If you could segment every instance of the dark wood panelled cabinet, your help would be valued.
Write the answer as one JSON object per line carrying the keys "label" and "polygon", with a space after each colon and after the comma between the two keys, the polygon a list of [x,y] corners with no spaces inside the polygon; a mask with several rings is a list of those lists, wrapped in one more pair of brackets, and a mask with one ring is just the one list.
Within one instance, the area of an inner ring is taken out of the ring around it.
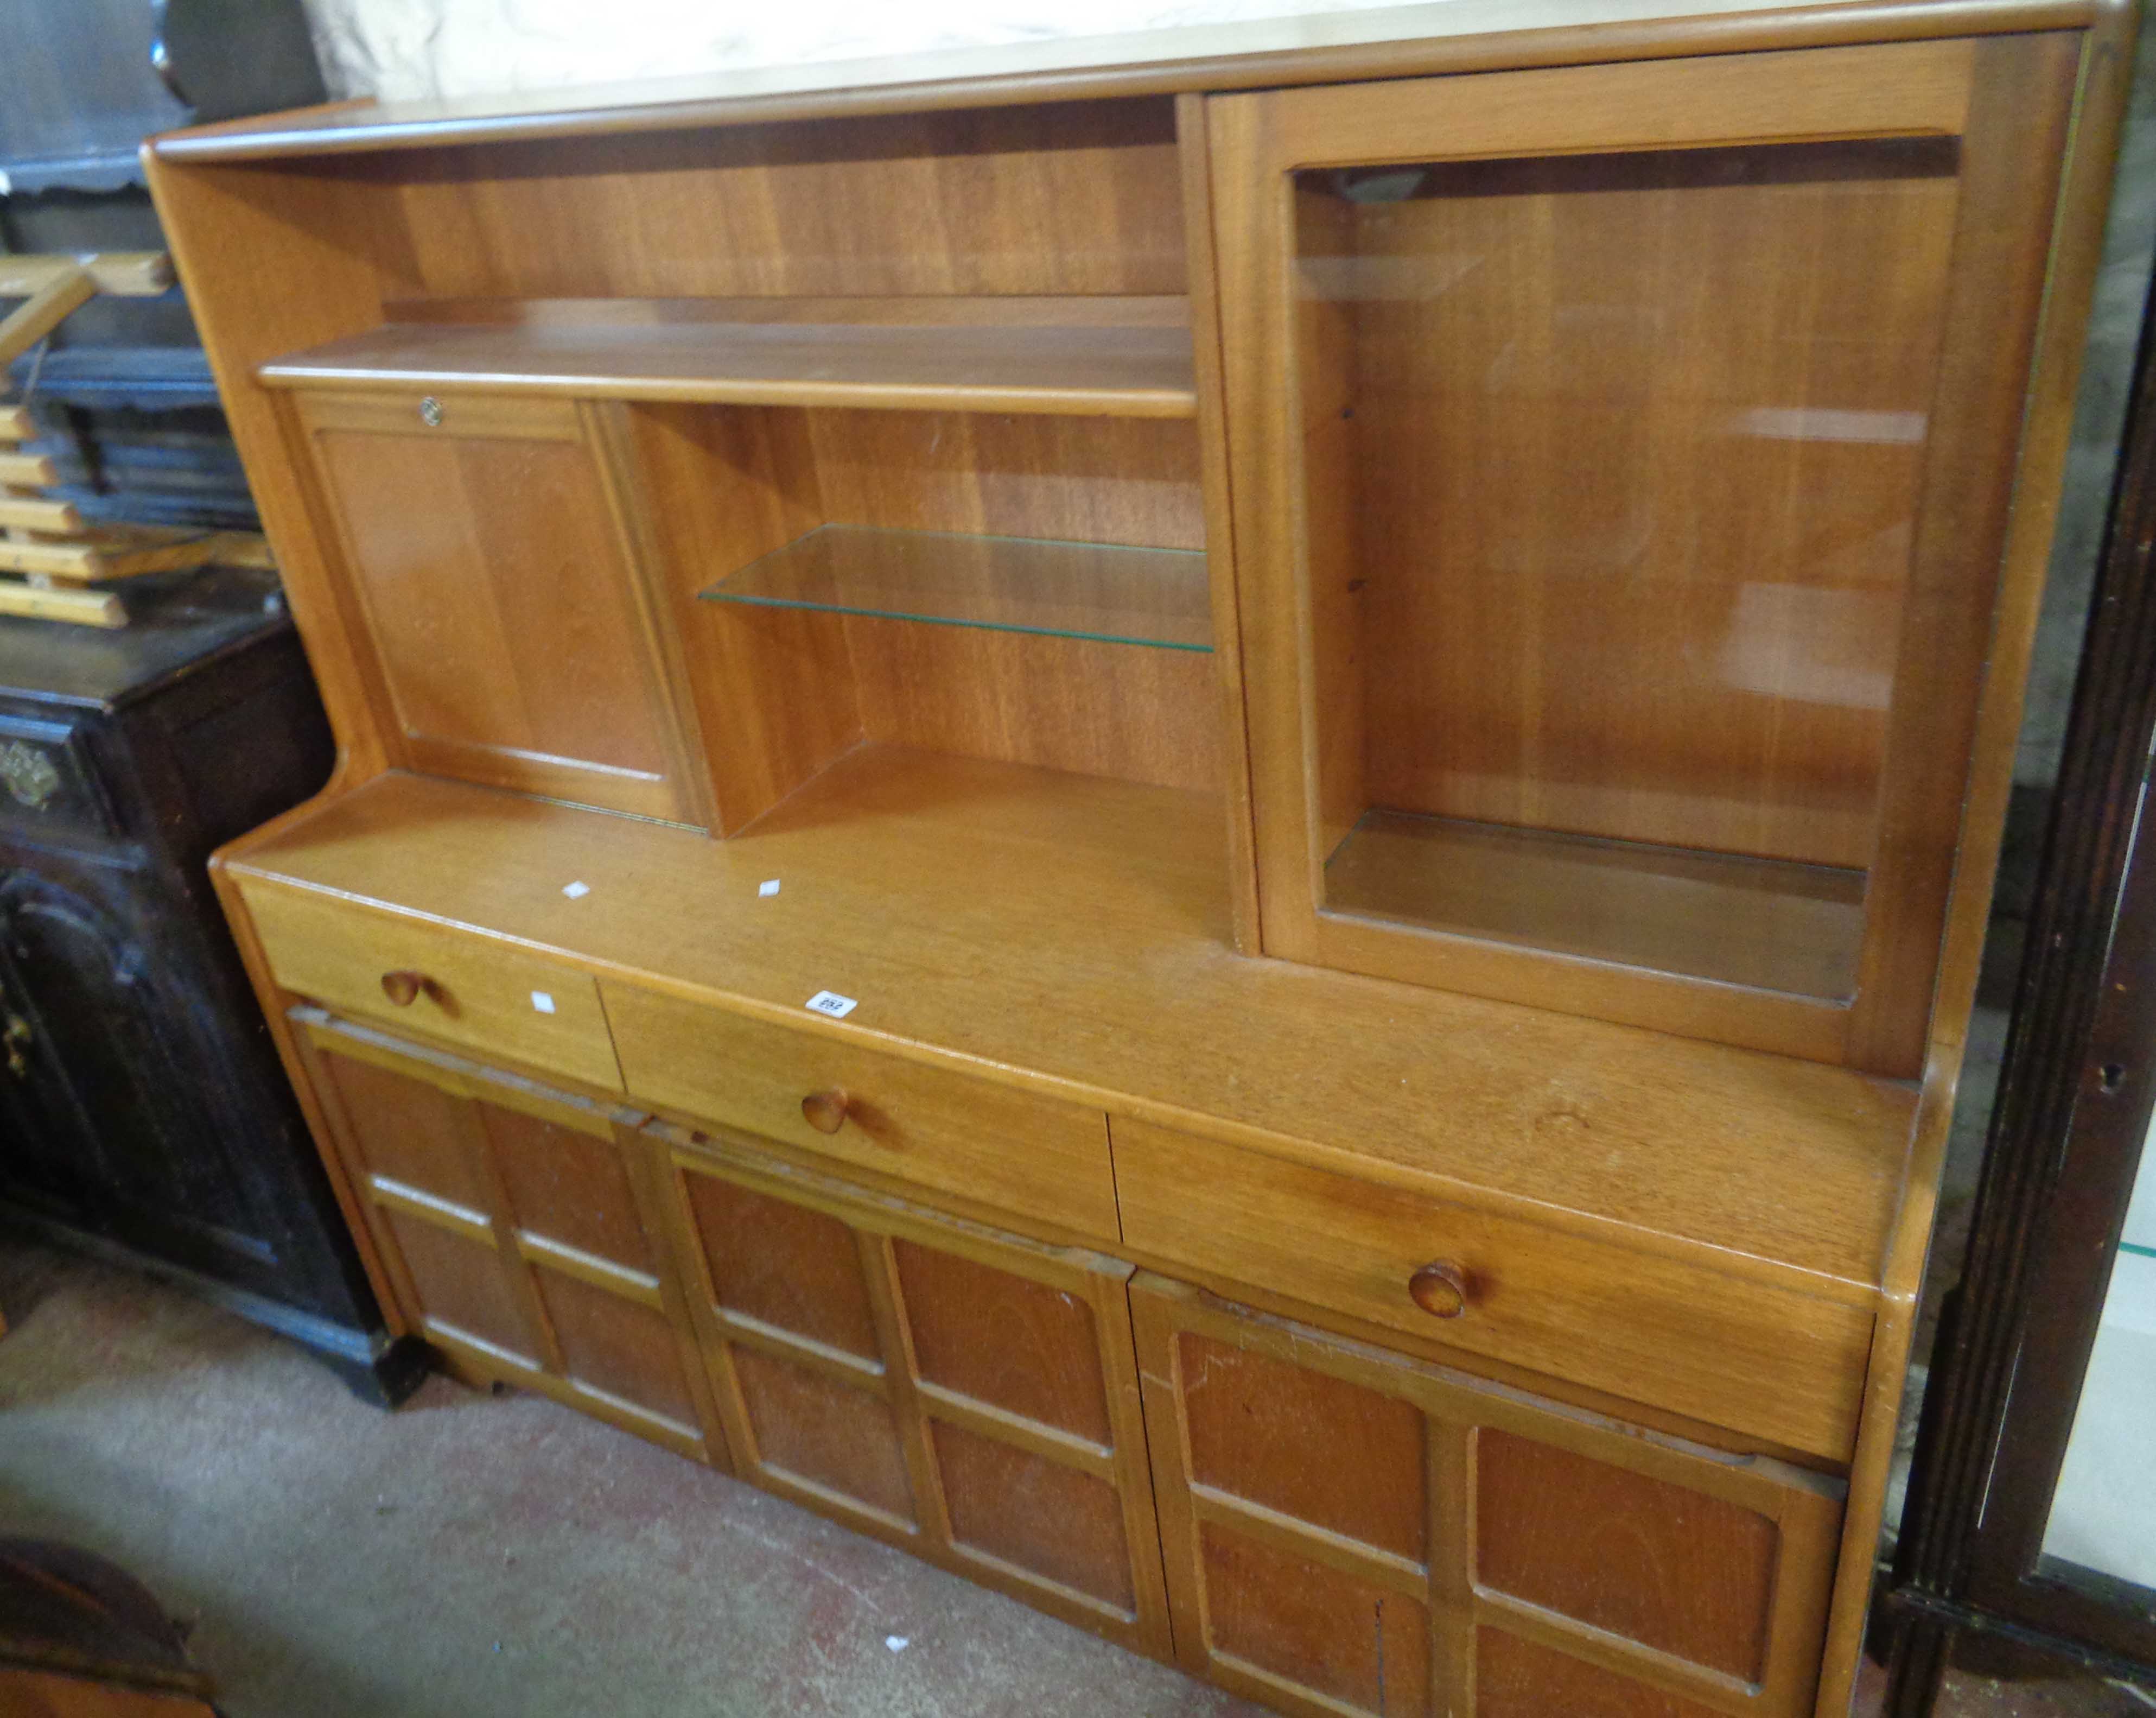
{"label": "dark wood panelled cabinet", "polygon": [[204,866],[215,845],[285,809],[321,784],[331,763],[331,738],[272,575],[220,570],[150,604],[127,632],[94,635],[27,620],[0,620],[0,1205],[14,1219],[185,1273],[244,1313],[305,1340],[366,1392],[396,1396],[416,1379],[417,1350],[394,1351],[218,910]]}

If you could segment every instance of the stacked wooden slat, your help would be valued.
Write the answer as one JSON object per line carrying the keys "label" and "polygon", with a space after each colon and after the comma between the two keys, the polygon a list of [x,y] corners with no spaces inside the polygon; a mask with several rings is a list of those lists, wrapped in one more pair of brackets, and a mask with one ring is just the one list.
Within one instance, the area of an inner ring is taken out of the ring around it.
{"label": "stacked wooden slat", "polygon": [[[269,565],[266,545],[259,535],[179,527],[109,523],[89,526],[74,505],[41,492],[57,481],[58,470],[50,456],[21,450],[36,431],[27,407],[0,404],[0,574],[20,576],[0,579],[0,611],[112,628],[127,625],[128,612],[118,593],[91,587],[141,576],[188,570],[213,562]],[[80,258],[0,255],[0,299],[19,297],[25,301],[0,323],[0,370],[28,350],[82,304],[100,293],[154,296],[172,284],[171,261],[163,253],[126,253]]]}

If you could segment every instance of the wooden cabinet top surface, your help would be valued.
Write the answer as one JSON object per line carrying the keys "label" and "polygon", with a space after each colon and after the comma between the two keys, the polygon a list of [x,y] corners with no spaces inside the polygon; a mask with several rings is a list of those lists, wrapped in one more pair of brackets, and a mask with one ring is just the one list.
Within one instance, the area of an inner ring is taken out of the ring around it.
{"label": "wooden cabinet top surface", "polygon": [[1291,84],[1834,43],[2085,27],[2120,0],[1839,0],[1804,7],[1763,0],[1446,0],[1443,2],[854,59],[757,66],[696,76],[551,91],[526,91],[383,105],[358,100],[194,128],[158,139],[150,147],[167,161],[204,162],[706,126],[744,121],[1270,86]]}
{"label": "wooden cabinet top surface", "polygon": [[[245,843],[230,856],[234,871],[471,927],[575,959],[596,971],[816,1031],[834,1032],[1146,1119],[1534,1216],[1660,1252],[1677,1251],[1844,1299],[1875,1294],[1908,1151],[1917,1090],[1838,1068],[1236,954],[1229,944],[1219,804],[1209,795],[880,747],[860,748],[750,831],[732,840],[394,772]],[[843,1025],[809,1014],[803,1005],[824,989],[859,1000]]]}

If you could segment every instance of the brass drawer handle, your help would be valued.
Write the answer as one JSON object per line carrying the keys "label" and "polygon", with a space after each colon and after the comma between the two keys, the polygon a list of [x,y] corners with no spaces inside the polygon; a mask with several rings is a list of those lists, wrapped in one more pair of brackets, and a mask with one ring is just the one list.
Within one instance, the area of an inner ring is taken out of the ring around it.
{"label": "brass drawer handle", "polygon": [[852,1100],[844,1088],[832,1088],[812,1093],[803,1099],[800,1106],[803,1116],[811,1127],[827,1135],[837,1134],[846,1121]]}
{"label": "brass drawer handle", "polygon": [[434,997],[437,988],[432,980],[418,972],[410,970],[397,970],[383,974],[380,981],[382,991],[391,1003],[399,1007],[408,1006],[423,993]]}
{"label": "brass drawer handle", "polygon": [[1440,1319],[1457,1319],[1467,1310],[1471,1284],[1469,1275],[1461,1267],[1449,1261],[1435,1261],[1419,1267],[1410,1277],[1408,1286],[1410,1297],[1423,1311]]}

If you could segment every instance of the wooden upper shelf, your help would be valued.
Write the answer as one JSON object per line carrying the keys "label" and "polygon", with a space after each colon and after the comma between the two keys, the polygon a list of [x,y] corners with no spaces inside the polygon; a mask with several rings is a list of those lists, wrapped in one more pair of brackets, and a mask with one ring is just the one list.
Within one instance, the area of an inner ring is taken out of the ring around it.
{"label": "wooden upper shelf", "polygon": [[264,383],[280,388],[410,387],[685,403],[977,410],[1046,414],[1186,418],[1196,414],[1191,340],[1182,300],[1070,301],[1069,321],[1047,321],[1055,301],[947,300],[932,311],[919,301],[731,301],[640,313],[598,305],[583,318],[562,310],[467,321],[408,320],[269,362],[259,372]]}

